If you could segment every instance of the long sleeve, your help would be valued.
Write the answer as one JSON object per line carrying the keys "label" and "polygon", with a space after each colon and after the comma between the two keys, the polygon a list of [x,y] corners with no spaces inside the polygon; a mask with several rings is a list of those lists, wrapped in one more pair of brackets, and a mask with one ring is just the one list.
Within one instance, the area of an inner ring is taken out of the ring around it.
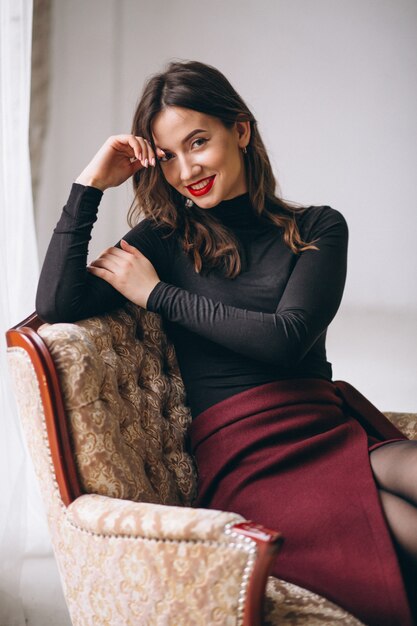
{"label": "long sleeve", "polygon": [[147,306],[150,310],[161,314],[170,321],[179,324],[187,329],[240,354],[287,369],[296,366],[327,327],[338,309],[343,292],[346,274],[348,232],[346,222],[340,213],[330,208],[320,213],[309,232],[310,238],[315,240],[319,250],[308,250],[300,254],[274,314],[237,308],[165,283],[161,280],[150,294]]}
{"label": "long sleeve", "polygon": [[74,183],[67,202],[52,236],[44,261],[39,281],[36,299],[36,310],[42,319],[49,322],[70,322],[107,311],[123,303],[124,298],[106,282],[91,275],[86,269],[89,242],[91,238],[91,231],[96,220],[99,203],[103,194],[100,190]]}
{"label": "long sleeve", "polygon": [[[36,300],[36,309],[40,317],[47,322],[70,322],[111,311],[126,302],[126,298],[105,281],[89,273],[86,269],[89,243],[93,226],[97,218],[98,207],[103,193],[98,189],[74,183],[66,205],[55,229],[46,254],[39,281]],[[125,236],[126,241],[134,245],[150,259],[156,268],[162,264],[157,260],[165,255],[160,242],[148,222],[142,221]]]}

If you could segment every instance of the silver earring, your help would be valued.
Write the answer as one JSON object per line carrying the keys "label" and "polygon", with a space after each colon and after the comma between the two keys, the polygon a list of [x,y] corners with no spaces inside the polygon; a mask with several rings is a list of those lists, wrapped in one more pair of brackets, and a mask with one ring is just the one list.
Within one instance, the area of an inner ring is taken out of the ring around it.
{"label": "silver earring", "polygon": [[242,150],[245,155],[247,154],[247,149],[245,145]]}
{"label": "silver earring", "polygon": [[185,202],[185,206],[189,209],[191,209],[192,208],[194,204],[192,200],[188,198],[187,198]]}

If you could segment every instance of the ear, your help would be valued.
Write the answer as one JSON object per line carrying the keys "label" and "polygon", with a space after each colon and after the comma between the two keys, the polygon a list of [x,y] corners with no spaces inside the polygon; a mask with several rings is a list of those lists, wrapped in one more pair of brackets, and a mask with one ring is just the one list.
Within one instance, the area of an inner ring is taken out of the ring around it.
{"label": "ear", "polygon": [[235,126],[238,136],[238,144],[241,149],[247,146],[250,140],[251,134],[251,127],[249,121],[236,121]]}

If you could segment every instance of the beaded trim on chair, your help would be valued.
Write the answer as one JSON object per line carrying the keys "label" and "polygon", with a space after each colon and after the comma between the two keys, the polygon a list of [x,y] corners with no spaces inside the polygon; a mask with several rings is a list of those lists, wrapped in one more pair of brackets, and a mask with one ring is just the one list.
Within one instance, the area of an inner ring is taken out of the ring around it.
{"label": "beaded trim on chair", "polygon": [[246,537],[237,532],[232,530],[232,529],[236,522],[229,522],[225,527],[225,534],[231,537],[233,546],[248,553],[248,560],[243,572],[238,599],[237,618],[236,626],[241,626],[243,623],[244,611],[247,598],[250,577],[252,573],[255,564],[257,553],[257,546],[256,542],[248,537]]}

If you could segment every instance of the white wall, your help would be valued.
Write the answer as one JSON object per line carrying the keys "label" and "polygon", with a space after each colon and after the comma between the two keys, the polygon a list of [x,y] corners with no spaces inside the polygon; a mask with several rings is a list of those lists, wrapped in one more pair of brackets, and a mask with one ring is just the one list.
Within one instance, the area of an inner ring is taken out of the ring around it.
{"label": "white wall", "polygon": [[[330,204],[344,213],[350,226],[349,272],[344,302],[329,336],[329,358],[335,365],[335,378],[346,378],[384,409],[417,410],[417,250],[416,241],[417,149],[417,3],[413,0],[240,0],[197,0],[54,0],[51,118],[37,212],[40,253],[43,257],[50,234],[68,194],[70,184],[109,134],[130,131],[131,117],[145,77],[162,69],[170,58],[193,59],[213,64],[225,73],[255,113],[285,198],[309,204]],[[127,229],[125,216],[131,198],[130,185],[106,192],[91,248],[93,256],[117,240]]]}

